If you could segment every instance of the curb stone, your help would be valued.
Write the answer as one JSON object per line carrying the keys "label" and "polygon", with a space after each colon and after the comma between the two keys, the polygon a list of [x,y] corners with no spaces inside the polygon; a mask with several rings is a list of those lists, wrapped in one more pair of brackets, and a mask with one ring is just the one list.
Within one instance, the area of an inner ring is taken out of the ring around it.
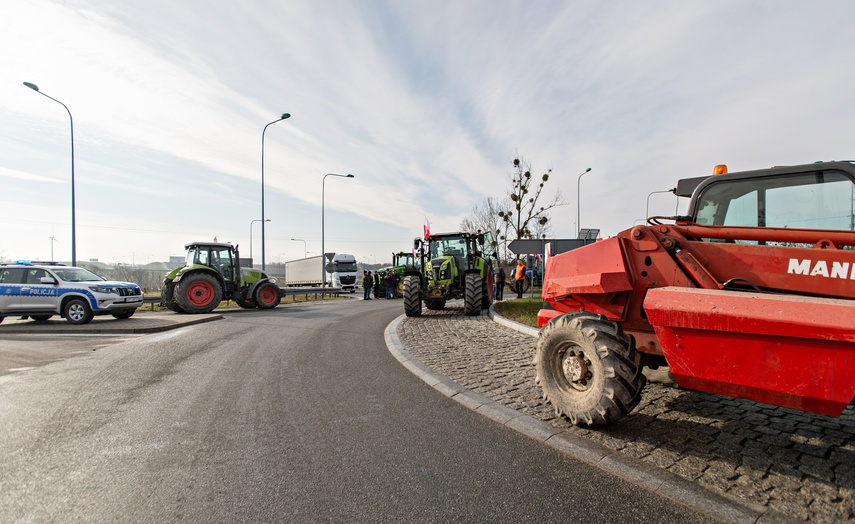
{"label": "curb stone", "polygon": [[[707,488],[649,463],[622,454],[581,436],[571,434],[544,421],[539,420],[469,390],[430,368],[406,349],[398,333],[398,328],[406,319],[406,315],[401,315],[386,327],[385,336],[387,347],[392,355],[419,378],[447,397],[500,424],[546,444],[561,453],[586,463],[626,481],[656,493],[668,499],[721,521],[743,523],[774,522],[797,522],[795,520],[759,504],[711,491]],[[504,326],[529,336],[537,336],[538,330],[512,321],[497,315],[491,306],[489,317]]]}

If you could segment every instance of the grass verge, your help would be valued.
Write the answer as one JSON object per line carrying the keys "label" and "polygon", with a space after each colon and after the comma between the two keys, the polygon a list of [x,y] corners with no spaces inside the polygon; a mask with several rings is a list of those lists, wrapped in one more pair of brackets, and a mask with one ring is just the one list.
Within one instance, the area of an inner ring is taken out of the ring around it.
{"label": "grass verge", "polygon": [[495,311],[501,316],[525,325],[537,328],[537,313],[542,307],[543,302],[539,294],[532,298],[526,298],[497,302],[494,305]]}

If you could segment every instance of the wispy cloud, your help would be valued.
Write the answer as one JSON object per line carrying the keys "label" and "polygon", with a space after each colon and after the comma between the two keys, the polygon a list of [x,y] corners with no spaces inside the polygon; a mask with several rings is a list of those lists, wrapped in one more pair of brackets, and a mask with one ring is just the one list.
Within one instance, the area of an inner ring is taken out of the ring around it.
{"label": "wispy cloud", "polygon": [[[0,15],[1,66],[12,82],[0,86],[0,133],[9,148],[0,150],[0,177],[21,182],[47,182],[33,177],[63,177],[67,121],[59,108],[19,85],[27,79],[70,106],[75,118],[75,140],[79,142],[83,194],[108,195],[131,187],[146,208],[195,222],[201,232],[212,214],[228,215],[225,236],[248,238],[248,220],[258,218],[262,126],[287,110],[293,117],[268,129],[265,141],[265,183],[277,251],[296,251],[289,237],[319,237],[318,212],[324,173],[355,173],[356,179],[327,184],[323,197],[328,211],[357,231],[349,235],[331,220],[329,234],[353,240],[354,251],[379,237],[391,244],[409,241],[427,214],[438,229],[451,229],[484,197],[504,194],[512,157],[517,151],[532,161],[535,171],[554,169],[554,184],[571,204],[554,212],[556,235],[574,233],[577,176],[588,166],[594,171],[582,181],[583,223],[612,235],[643,216],[648,192],[672,187],[677,178],[707,173],[715,163],[727,162],[737,169],[848,156],[851,72],[845,66],[855,38],[845,25],[855,10],[849,3],[636,2],[435,2],[427,4],[372,1],[288,2],[74,2],[38,0],[5,5]],[[39,151],[55,162],[50,169],[40,167]]]}

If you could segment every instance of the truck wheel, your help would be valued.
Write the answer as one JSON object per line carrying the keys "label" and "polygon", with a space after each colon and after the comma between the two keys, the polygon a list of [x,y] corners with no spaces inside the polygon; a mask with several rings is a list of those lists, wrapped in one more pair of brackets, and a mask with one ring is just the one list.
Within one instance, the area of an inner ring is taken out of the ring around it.
{"label": "truck wheel", "polygon": [[182,313],[185,311],[176,303],[174,295],[175,282],[165,280],[161,288],[161,303],[170,310],[174,312]]}
{"label": "truck wheel", "polygon": [[403,293],[403,298],[405,313],[407,317],[417,317],[421,315],[422,309],[422,299],[419,278],[415,276],[406,276],[403,281],[404,286]]}
{"label": "truck wheel", "polygon": [[77,325],[87,324],[93,319],[94,315],[87,301],[81,298],[72,298],[65,304],[64,311],[64,315],[67,321],[72,324]]}
{"label": "truck wheel", "polygon": [[116,319],[125,319],[129,318],[134,315],[134,314],[136,310],[135,309],[132,309],[128,310],[117,312],[112,313],[112,316]]}
{"label": "truck wheel", "polygon": [[567,314],[554,318],[541,330],[536,348],[534,361],[537,383],[541,386],[544,398],[554,405],[557,414],[567,416],[573,424],[594,426],[611,424],[628,413],[638,404],[646,379],[642,373],[641,355],[637,352],[633,339],[625,334],[619,324],[608,321],[604,316],[583,312]]}
{"label": "truck wheel", "polygon": [[54,315],[49,315],[45,314],[47,315],[31,315],[31,318],[35,321],[39,322],[43,322],[49,320]]}
{"label": "truck wheel", "polygon": [[479,274],[475,273],[469,273],[465,275],[464,304],[464,311],[466,315],[480,315],[482,308],[483,280]]}
{"label": "truck wheel", "polygon": [[278,287],[272,283],[266,283],[259,286],[255,291],[254,296],[254,300],[258,307],[262,309],[272,309],[279,305],[281,299]]}
{"label": "truck wheel", "polygon": [[220,284],[214,276],[206,273],[194,273],[184,277],[175,287],[174,293],[175,299],[179,306],[185,311],[189,313],[206,313],[214,310],[222,299],[222,292]]}

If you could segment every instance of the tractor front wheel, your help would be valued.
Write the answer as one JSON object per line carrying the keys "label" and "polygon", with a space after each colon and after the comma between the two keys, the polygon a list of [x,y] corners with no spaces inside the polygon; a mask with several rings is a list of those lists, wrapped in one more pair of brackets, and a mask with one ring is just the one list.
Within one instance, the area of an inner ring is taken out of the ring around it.
{"label": "tractor front wheel", "polygon": [[254,300],[250,299],[245,299],[235,298],[234,301],[239,307],[246,309],[255,309],[256,307]]}
{"label": "tractor front wheel", "polygon": [[254,296],[254,300],[258,307],[262,309],[272,309],[279,305],[281,299],[279,289],[275,284],[267,282],[269,283],[261,284],[255,291]]}
{"label": "tractor front wheel", "polygon": [[174,312],[180,313],[184,312],[175,300],[174,292],[175,284],[173,281],[168,280],[164,280],[161,290],[161,303],[170,310]]}
{"label": "tractor front wheel", "polygon": [[493,302],[494,298],[494,280],[492,270],[488,269],[487,273],[487,277],[484,281],[482,285],[482,309],[485,310],[489,309]]}
{"label": "tractor front wheel", "polygon": [[554,405],[557,414],[567,416],[573,424],[593,426],[608,425],[625,416],[638,404],[646,379],[642,373],[641,355],[636,350],[633,339],[625,334],[619,324],[609,321],[604,316],[583,312],[563,315],[553,319],[541,330],[536,348],[534,361],[537,383],[541,386],[544,398]]}
{"label": "tractor front wheel", "polygon": [[185,311],[189,313],[207,313],[215,309],[222,299],[222,290],[219,282],[214,276],[206,273],[194,273],[184,277],[176,286],[174,292],[175,299],[179,306]]}
{"label": "tractor front wheel", "polygon": [[464,304],[464,313],[471,316],[480,314],[482,309],[483,287],[483,280],[479,274],[475,273],[469,273],[465,275]]}
{"label": "tractor front wheel", "polygon": [[403,293],[403,298],[405,313],[407,317],[417,317],[421,315],[422,309],[422,300],[419,277],[410,275],[412,276],[406,276],[403,281],[404,286]]}

